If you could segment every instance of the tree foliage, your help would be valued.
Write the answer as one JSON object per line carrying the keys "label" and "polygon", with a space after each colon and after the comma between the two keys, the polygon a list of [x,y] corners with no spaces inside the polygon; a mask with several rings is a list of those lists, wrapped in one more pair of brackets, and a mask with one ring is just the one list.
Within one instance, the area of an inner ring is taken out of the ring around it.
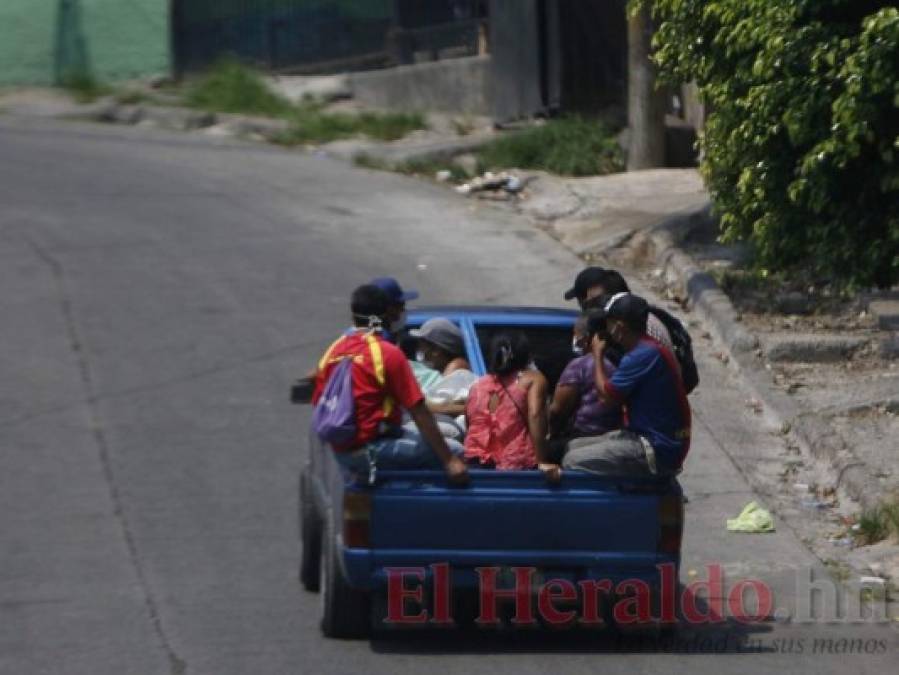
{"label": "tree foliage", "polygon": [[724,239],[746,239],[753,244],[759,266],[773,270],[804,270],[848,285],[884,287],[899,283],[899,11],[892,0],[636,0],[636,5],[651,4],[657,28],[653,53],[663,78],[672,83],[696,81],[709,112],[702,142],[704,158],[702,169],[721,220]]}

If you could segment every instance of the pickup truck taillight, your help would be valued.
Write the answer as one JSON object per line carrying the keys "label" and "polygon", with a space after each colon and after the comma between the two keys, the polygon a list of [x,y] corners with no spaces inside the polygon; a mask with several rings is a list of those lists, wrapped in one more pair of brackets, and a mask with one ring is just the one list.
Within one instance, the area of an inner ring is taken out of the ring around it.
{"label": "pickup truck taillight", "polygon": [[678,494],[675,495],[666,495],[660,499],[658,510],[659,529],[658,552],[675,555],[680,552],[683,527],[683,497]]}
{"label": "pickup truck taillight", "polygon": [[344,546],[352,548],[365,548],[370,546],[370,539],[371,495],[365,492],[345,492],[343,500],[343,532]]}

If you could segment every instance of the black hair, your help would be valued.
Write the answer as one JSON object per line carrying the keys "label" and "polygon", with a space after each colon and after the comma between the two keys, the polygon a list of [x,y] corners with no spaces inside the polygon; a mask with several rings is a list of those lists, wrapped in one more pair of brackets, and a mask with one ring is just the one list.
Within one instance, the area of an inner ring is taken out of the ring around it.
{"label": "black hair", "polygon": [[406,333],[403,333],[397,339],[397,344],[400,349],[408,360],[412,361],[416,360],[416,355],[418,348],[418,339]]}
{"label": "black hair", "polygon": [[370,317],[376,317],[382,320],[387,311],[389,300],[383,290],[376,286],[369,284],[357,287],[353,292],[351,298],[351,307],[354,325],[358,327],[371,327]]}
{"label": "black hair", "polygon": [[498,334],[492,339],[490,344],[488,369],[490,373],[504,375],[525,368],[531,360],[530,346],[526,337],[523,333],[517,331]]}
{"label": "black hair", "polygon": [[631,331],[640,334],[646,333],[648,321],[648,311],[638,315],[630,316],[620,319]]}

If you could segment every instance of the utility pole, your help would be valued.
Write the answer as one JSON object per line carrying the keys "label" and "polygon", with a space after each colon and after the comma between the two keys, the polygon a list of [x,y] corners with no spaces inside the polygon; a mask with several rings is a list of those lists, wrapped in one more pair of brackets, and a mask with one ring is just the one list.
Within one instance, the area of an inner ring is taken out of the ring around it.
{"label": "utility pole", "polygon": [[627,171],[665,166],[665,121],[666,103],[665,92],[656,88],[656,68],[650,59],[653,25],[649,8],[645,6],[628,16],[628,107],[629,145],[627,163]]}

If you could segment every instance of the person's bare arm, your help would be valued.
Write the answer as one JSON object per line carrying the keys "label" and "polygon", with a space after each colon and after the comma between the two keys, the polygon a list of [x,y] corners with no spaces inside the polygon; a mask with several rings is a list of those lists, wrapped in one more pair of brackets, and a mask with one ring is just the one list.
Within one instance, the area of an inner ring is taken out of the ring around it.
{"label": "person's bare arm", "polygon": [[457,485],[466,485],[469,479],[467,468],[462,460],[449,450],[432,414],[422,400],[411,408],[409,412],[413,421],[424,439],[433,450],[443,464],[450,483]]}
{"label": "person's bare arm", "polygon": [[595,382],[600,403],[607,405],[615,405],[619,403],[607,393],[606,385],[608,381],[604,367],[604,354],[606,347],[605,341],[594,335],[591,346],[594,357],[595,365],[594,371]]}
{"label": "person's bare arm", "polygon": [[576,387],[569,385],[557,385],[549,409],[549,427],[552,433],[556,434],[562,432],[566,428],[568,421],[575,410],[580,397]]}
{"label": "person's bare arm", "polygon": [[548,481],[556,482],[560,479],[561,473],[559,465],[548,461],[549,455],[549,450],[547,442],[547,429],[548,425],[546,403],[548,383],[543,373],[533,372],[530,376],[531,382],[528,392],[528,429],[536,450],[538,462],[538,467],[545,475]]}
{"label": "person's bare arm", "polygon": [[443,414],[454,417],[464,414],[466,407],[464,402],[446,402],[440,403],[428,401],[426,404],[430,411],[435,414]]}
{"label": "person's bare arm", "polygon": [[450,361],[444,369],[442,375],[445,377],[459,370],[472,370],[469,361],[463,357],[456,357]]}

